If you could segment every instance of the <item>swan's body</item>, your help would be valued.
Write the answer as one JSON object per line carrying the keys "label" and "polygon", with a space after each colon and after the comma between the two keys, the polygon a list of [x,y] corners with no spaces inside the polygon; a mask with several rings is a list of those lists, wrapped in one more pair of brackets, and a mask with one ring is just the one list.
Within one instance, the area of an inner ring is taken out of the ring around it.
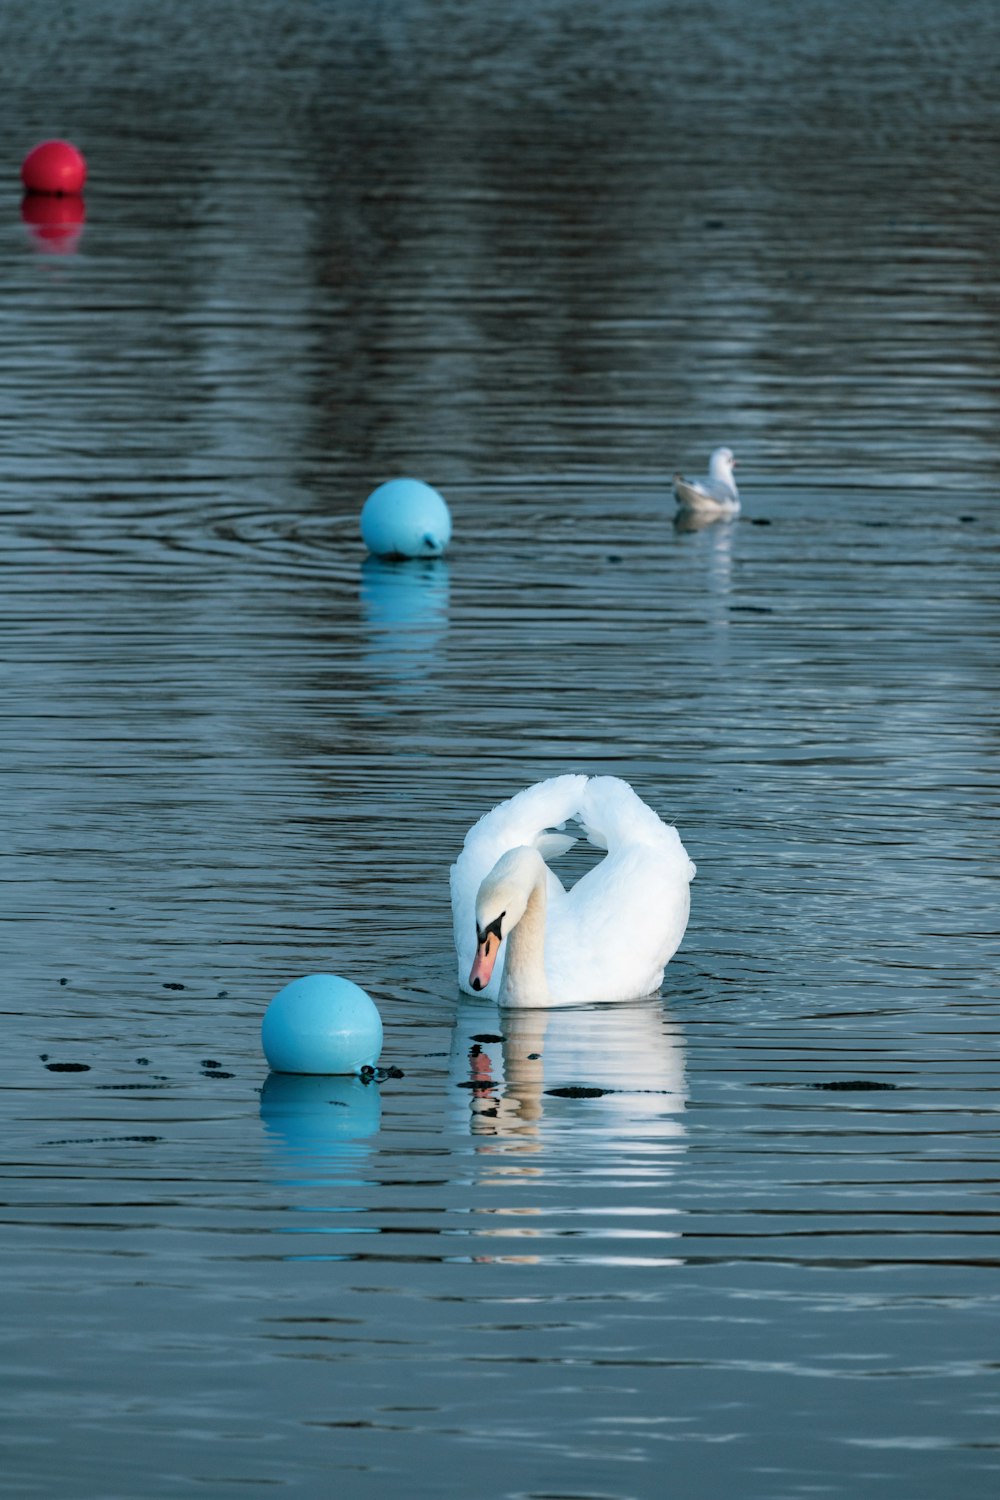
{"label": "swan's body", "polygon": [[[552,1006],[635,999],[659,990],[665,966],[684,936],[690,908],[689,884],[696,872],[674,827],[664,824],[623,779],[568,774],[538,783],[490,811],[471,829],[450,875],[460,987],[510,1006]],[[547,831],[575,818],[590,843],[608,853],[567,891],[542,857],[564,851],[575,839]]]}
{"label": "swan's body", "polygon": [[725,447],[714,449],[710,459],[708,476],[698,480],[688,480],[676,473],[673,481],[674,493],[681,511],[708,516],[736,516],[740,511],[741,503],[733,472],[736,461],[731,450]]}

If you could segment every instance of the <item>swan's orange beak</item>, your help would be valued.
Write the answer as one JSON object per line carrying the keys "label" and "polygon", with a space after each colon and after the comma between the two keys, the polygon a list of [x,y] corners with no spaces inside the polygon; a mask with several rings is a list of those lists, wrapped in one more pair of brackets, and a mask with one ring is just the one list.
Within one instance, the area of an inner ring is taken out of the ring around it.
{"label": "swan's orange beak", "polygon": [[479,943],[474,961],[470,973],[470,984],[473,990],[477,992],[485,988],[490,980],[500,945],[500,939],[495,932],[489,931]]}

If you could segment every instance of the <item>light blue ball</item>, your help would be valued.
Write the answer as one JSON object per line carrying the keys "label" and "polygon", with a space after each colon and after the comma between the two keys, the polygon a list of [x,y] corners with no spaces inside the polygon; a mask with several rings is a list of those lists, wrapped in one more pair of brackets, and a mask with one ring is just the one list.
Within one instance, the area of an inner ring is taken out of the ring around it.
{"label": "light blue ball", "polygon": [[314,974],[291,981],[272,999],[262,1020],[261,1035],[263,1050],[272,1070],[284,1073],[342,1075],[357,1073],[364,1067],[375,1065],[382,1049],[383,1027],[379,1012],[368,994],[355,983],[333,974]]}
{"label": "light blue ball", "polygon": [[377,556],[432,557],[442,554],[450,542],[452,526],[450,511],[442,496],[425,482],[410,478],[397,478],[381,484],[368,497],[362,509],[360,521],[361,535],[369,550]]}

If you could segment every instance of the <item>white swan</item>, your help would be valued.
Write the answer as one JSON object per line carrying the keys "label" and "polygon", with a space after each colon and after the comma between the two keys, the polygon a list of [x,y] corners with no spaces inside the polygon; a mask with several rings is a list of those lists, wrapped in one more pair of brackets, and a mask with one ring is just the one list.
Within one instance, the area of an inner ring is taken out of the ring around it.
{"label": "white swan", "polygon": [[[465,992],[479,992],[505,1006],[552,1006],[635,999],[659,990],[665,966],[684,936],[690,909],[689,883],[696,873],[675,828],[663,823],[624,780],[568,774],[537,783],[485,814],[466,835],[464,846],[450,873],[459,984]],[[567,891],[544,861],[573,845],[574,837],[549,831],[574,818],[591,844],[608,853]]]}
{"label": "white swan", "polygon": [[729,447],[719,447],[714,450],[710,458],[708,477],[690,482],[679,473],[674,475],[673,486],[679,508],[685,512],[716,516],[735,516],[740,512],[741,503],[733,472],[737,461]]}

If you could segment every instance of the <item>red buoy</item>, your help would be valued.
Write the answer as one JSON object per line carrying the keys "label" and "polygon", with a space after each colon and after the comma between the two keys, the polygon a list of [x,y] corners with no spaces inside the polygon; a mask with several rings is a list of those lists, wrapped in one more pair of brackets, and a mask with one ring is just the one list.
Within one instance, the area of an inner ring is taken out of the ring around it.
{"label": "red buoy", "polygon": [[51,140],[39,144],[29,152],[22,163],[21,174],[24,186],[31,192],[50,194],[79,194],[82,190],[87,176],[87,166],[82,153],[69,142],[61,140]]}

